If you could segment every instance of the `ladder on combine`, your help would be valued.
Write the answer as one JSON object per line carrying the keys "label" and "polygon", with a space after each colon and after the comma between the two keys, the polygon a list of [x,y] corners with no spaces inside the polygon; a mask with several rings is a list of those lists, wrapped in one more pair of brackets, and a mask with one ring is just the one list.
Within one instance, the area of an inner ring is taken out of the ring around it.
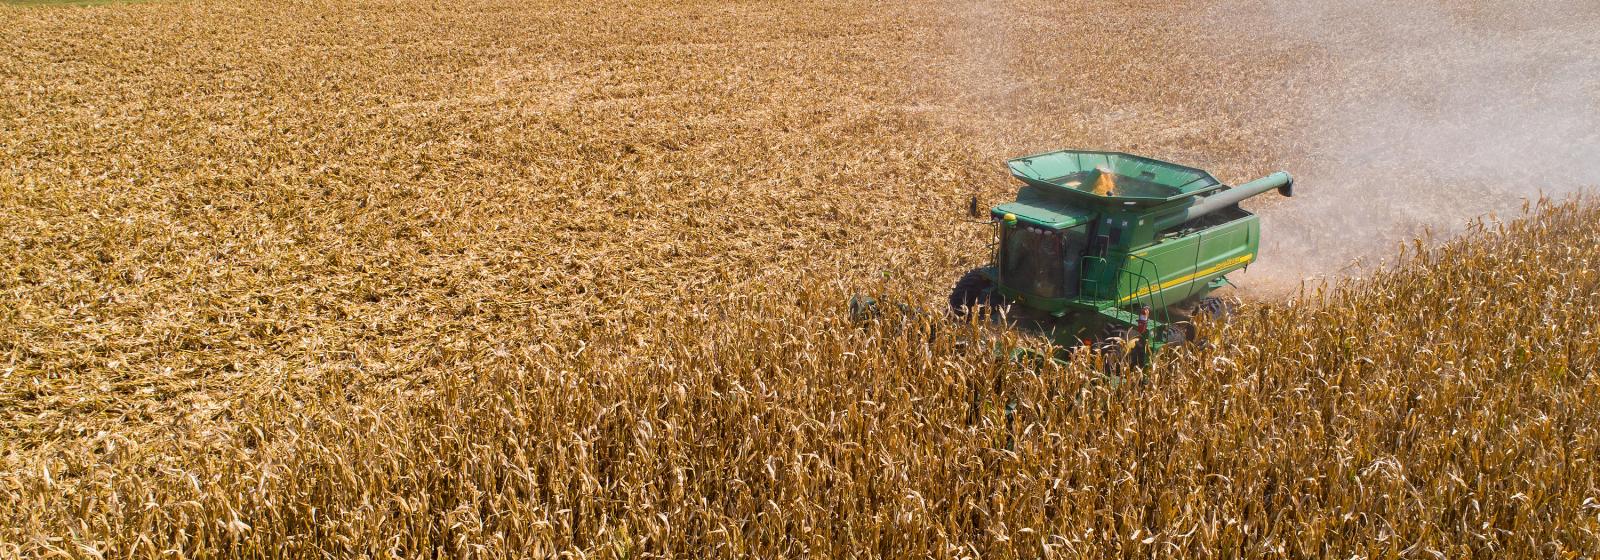
{"label": "ladder on combine", "polygon": [[[1154,262],[1136,255],[1128,255],[1129,259],[1138,263],[1137,267],[1122,266],[1117,268],[1118,272],[1109,285],[1104,285],[1085,275],[1085,289],[1095,298],[1110,301],[1118,301],[1117,305],[1100,310],[1100,314],[1115,324],[1134,326],[1138,324],[1140,317],[1139,313],[1127,311],[1126,308],[1149,307],[1152,312],[1152,324],[1146,325],[1151,337],[1147,343],[1156,341],[1157,333],[1153,332],[1172,323],[1164,293],[1159,284],[1159,270]],[[1118,298],[1118,288],[1127,284],[1134,295],[1125,303]],[[1104,257],[1086,256],[1084,260],[1085,270],[1090,262],[1098,262],[1102,267],[1110,265]],[[1145,356],[1149,356],[1154,352],[1146,351]]]}

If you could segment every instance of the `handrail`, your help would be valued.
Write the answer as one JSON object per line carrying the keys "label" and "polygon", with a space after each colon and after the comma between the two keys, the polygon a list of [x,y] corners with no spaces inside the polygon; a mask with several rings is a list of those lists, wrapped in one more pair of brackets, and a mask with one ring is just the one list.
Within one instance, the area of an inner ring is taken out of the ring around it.
{"label": "handrail", "polygon": [[[1135,302],[1141,299],[1149,299],[1154,290],[1155,285],[1150,278],[1142,273],[1143,267],[1141,266],[1140,272],[1134,272],[1126,268],[1122,272],[1134,278],[1143,282],[1142,287],[1145,294],[1142,298],[1135,298]],[[1142,286],[1136,283],[1135,288]],[[1154,302],[1148,302],[1147,305]]]}
{"label": "handrail", "polygon": [[[1170,323],[1170,315],[1167,310],[1167,304],[1165,297],[1164,289],[1160,289],[1160,283],[1152,285],[1147,281],[1145,297],[1153,300],[1149,303],[1155,303],[1154,298],[1159,297],[1163,323]],[[1159,283],[1160,277],[1159,274],[1159,267],[1152,261],[1137,255],[1128,255],[1132,258],[1141,262],[1141,273],[1144,269],[1144,266],[1148,265]]]}
{"label": "handrail", "polygon": [[1123,267],[1118,270],[1110,286],[1102,286],[1101,282],[1088,273],[1090,263],[1098,263],[1109,266],[1109,261],[1105,257],[1086,255],[1082,257],[1080,269],[1080,281],[1092,297],[1099,299],[1116,299],[1118,288],[1124,275],[1134,280],[1132,290],[1136,293],[1143,293],[1134,301],[1141,301],[1154,309],[1160,309],[1159,317],[1163,323],[1171,323],[1170,313],[1167,308],[1164,290],[1160,289],[1159,267],[1154,262],[1140,256],[1129,254],[1128,258],[1139,262],[1139,267],[1135,269]]}

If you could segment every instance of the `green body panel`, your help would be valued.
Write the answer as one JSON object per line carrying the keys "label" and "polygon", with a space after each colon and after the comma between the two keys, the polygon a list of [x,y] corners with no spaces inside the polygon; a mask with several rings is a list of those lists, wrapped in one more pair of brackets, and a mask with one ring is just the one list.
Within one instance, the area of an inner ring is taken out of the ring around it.
{"label": "green body panel", "polygon": [[1251,213],[1233,221],[1162,241],[1134,253],[1121,262],[1120,269],[1151,277],[1150,286],[1144,286],[1135,274],[1121,274],[1116,291],[1104,298],[1114,300],[1120,304],[1144,299],[1155,308],[1163,308],[1190,298],[1203,295],[1204,285],[1218,277],[1242,268],[1253,261],[1259,245],[1259,219]]}
{"label": "green body panel", "polygon": [[[1172,320],[1171,308],[1199,298],[1225,283],[1225,276],[1254,262],[1259,246],[1260,218],[1238,207],[1236,201],[1276,188],[1287,195],[1293,180],[1281,173],[1231,189],[1204,171],[1163,161],[1114,152],[1058,151],[1009,160],[1010,172],[1024,183],[1015,200],[991,208],[999,226],[994,265],[986,269],[999,296],[1053,334],[1064,347],[1098,337],[1108,325],[1127,327],[1136,321],[1139,308],[1150,307],[1150,331]],[[1058,239],[1060,258],[1068,272],[1060,276],[1071,286],[1057,287],[1054,294],[1030,293],[1029,285],[1039,286],[1025,267],[1008,274],[1004,263],[1029,258],[1058,258],[1023,255],[1028,249],[1007,249],[1010,237],[1018,235]],[[1107,191],[1099,180],[1108,173],[1115,186]],[[1161,341],[1151,340],[1149,348],[1159,348]],[[1023,281],[1007,275],[1024,275]],[[1065,262],[1077,258],[1077,266]]]}

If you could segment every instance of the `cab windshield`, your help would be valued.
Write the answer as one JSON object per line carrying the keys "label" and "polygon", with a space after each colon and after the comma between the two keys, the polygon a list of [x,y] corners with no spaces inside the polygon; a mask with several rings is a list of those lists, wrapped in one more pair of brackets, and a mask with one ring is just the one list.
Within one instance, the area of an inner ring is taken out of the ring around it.
{"label": "cab windshield", "polygon": [[1000,278],[1004,285],[1030,295],[1049,298],[1064,298],[1077,296],[1080,264],[1087,238],[1086,225],[1060,230],[1049,229],[1019,224],[1015,227],[1004,228],[1000,261]]}

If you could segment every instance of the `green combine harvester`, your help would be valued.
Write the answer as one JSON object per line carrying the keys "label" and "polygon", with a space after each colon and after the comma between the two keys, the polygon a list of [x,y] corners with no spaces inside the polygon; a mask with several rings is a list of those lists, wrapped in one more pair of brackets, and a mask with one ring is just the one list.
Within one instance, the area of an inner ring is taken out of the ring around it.
{"label": "green combine harvester", "polygon": [[1160,347],[1193,338],[1192,316],[1226,314],[1226,303],[1209,295],[1227,284],[1226,275],[1249,266],[1257,257],[1260,233],[1259,217],[1238,207],[1242,200],[1273,190],[1292,197],[1292,178],[1283,171],[1231,188],[1202,170],[1119,152],[1057,151],[1008,160],[1010,172],[1024,183],[1014,201],[992,207],[990,224],[997,230],[989,265],[971,270],[959,279],[949,297],[951,311],[959,317],[980,309],[1017,325],[1049,335],[1063,349],[1093,346],[1113,365],[1145,365]]}

